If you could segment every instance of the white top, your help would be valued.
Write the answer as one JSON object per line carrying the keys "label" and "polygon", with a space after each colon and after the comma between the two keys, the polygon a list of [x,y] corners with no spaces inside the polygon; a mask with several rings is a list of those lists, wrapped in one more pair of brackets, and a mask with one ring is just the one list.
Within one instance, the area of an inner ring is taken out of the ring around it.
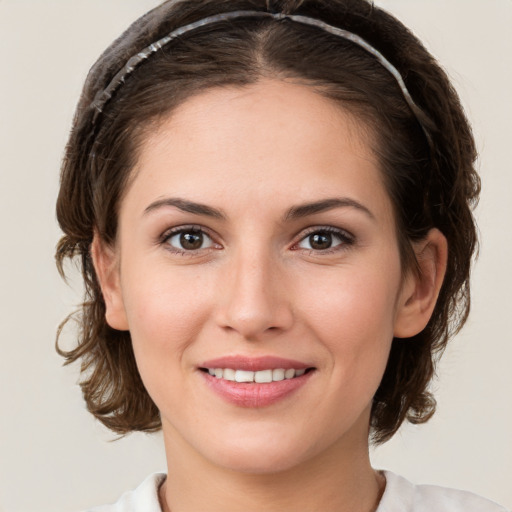
{"label": "white top", "polygon": [[[383,471],[386,478],[386,488],[378,508],[376,512],[508,512],[505,508],[493,502],[469,492],[457,490],[431,485],[415,485],[404,478],[388,471]],[[149,476],[137,489],[125,493],[115,504],[102,506],[92,509],[86,512],[161,512],[158,497],[158,489],[167,476],[163,473],[156,473]]]}

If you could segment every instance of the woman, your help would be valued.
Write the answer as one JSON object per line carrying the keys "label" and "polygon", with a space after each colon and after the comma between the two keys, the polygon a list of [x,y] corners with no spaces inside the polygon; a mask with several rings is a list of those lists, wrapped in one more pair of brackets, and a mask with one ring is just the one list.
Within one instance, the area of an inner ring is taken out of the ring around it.
{"label": "woman", "polygon": [[116,433],[163,430],[169,474],[152,476],[108,510],[302,510],[349,511],[504,510],[472,494],[412,484],[393,474],[372,469],[367,445],[387,441],[406,419],[418,424],[431,418],[436,405],[427,389],[437,357],[466,319],[469,307],[468,273],[477,238],[471,211],[479,192],[473,137],[456,95],[442,70],[410,32],[391,16],[362,0],[312,1],[204,0],[166,2],[136,22],[103,54],[90,73],[78,109],[64,162],[57,212],[64,234],[56,254],[61,269],[65,257],[80,256],[87,290],[78,348],[64,354],[69,362],[81,359],[84,376],[82,387],[89,411]]}

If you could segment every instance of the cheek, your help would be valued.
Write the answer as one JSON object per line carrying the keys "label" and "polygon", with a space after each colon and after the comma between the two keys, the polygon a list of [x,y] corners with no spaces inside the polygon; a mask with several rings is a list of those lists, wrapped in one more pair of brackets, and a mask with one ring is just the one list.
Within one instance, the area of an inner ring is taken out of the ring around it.
{"label": "cheek", "polygon": [[149,266],[149,270],[140,271],[136,266],[125,265],[122,272],[123,297],[135,355],[142,375],[146,365],[151,366],[152,372],[164,358],[173,365],[181,365],[182,355],[197,336],[210,315],[210,306],[211,300],[205,292],[204,276],[199,276],[196,271],[177,270],[157,263]]}
{"label": "cheek", "polygon": [[[360,381],[370,378],[377,387],[388,360],[394,330],[395,308],[400,282],[400,267],[387,267],[387,272],[380,272],[375,264],[361,268],[346,268],[325,280],[312,276],[308,300],[303,305],[309,329],[315,332],[330,354],[334,372],[341,380]],[[297,296],[305,296],[300,291]]]}
{"label": "cheek", "polygon": [[304,297],[303,308],[313,318],[318,319],[318,325],[329,331],[330,336],[360,333],[358,337],[364,338],[372,332],[392,332],[394,320],[395,305],[397,300],[400,282],[400,271],[388,267],[385,272],[380,272],[375,266],[355,267],[345,268],[325,275],[310,273],[307,279],[303,279],[303,289],[296,292],[298,297]]}

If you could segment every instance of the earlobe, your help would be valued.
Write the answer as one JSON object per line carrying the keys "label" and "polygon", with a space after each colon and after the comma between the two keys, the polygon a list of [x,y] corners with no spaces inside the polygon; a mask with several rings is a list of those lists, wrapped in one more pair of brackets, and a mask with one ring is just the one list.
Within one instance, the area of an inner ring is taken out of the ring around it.
{"label": "earlobe", "polygon": [[414,248],[418,265],[418,271],[410,270],[405,278],[397,306],[395,322],[394,336],[400,338],[412,337],[422,331],[428,323],[433,311],[445,276],[448,252],[448,247],[446,238],[437,228],[430,230],[425,238],[419,242],[415,243]]}
{"label": "earlobe", "polygon": [[128,325],[121,288],[118,262],[114,249],[108,246],[95,233],[91,247],[91,255],[95,271],[100,284],[106,308],[106,320],[109,326],[118,330],[128,330]]}

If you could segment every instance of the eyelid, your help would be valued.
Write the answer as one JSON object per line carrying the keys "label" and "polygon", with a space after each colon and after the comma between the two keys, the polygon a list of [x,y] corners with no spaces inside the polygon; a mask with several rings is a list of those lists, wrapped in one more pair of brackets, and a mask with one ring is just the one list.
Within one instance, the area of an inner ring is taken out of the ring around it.
{"label": "eyelid", "polygon": [[[213,248],[218,249],[223,247],[215,240],[219,238],[209,229],[201,225],[194,224],[183,225],[175,226],[166,230],[158,237],[157,242],[160,245],[168,245],[167,249],[172,252],[192,255],[199,252],[204,252]],[[351,246],[355,243],[355,236],[350,232],[345,229],[327,225],[318,225],[305,228],[295,237],[295,241],[290,249],[306,251],[317,254],[326,254],[345,249]],[[188,231],[198,231],[212,240],[213,246],[194,250],[182,250],[167,243],[169,239],[176,235]],[[334,247],[322,250],[308,249],[298,247],[298,244],[310,235],[319,232],[330,233],[340,238],[342,242]]]}
{"label": "eyelid", "polygon": [[[299,250],[306,251],[317,254],[326,254],[345,249],[353,245],[357,238],[351,233],[345,229],[327,225],[319,225],[317,226],[312,226],[300,232],[291,248],[293,250]],[[337,236],[341,239],[342,243],[328,249],[320,250],[302,248],[298,247],[298,244],[314,233],[320,233],[318,232],[329,233]]]}
{"label": "eyelid", "polygon": [[[192,255],[199,252],[210,250],[213,248],[220,248],[221,246],[216,240],[217,237],[207,228],[203,226],[195,224],[190,224],[188,225],[183,225],[175,226],[164,231],[157,239],[157,244],[162,245],[167,245],[166,249],[174,253],[183,254],[188,254]],[[184,232],[193,232],[193,231],[202,233],[205,236],[211,240],[213,245],[210,247],[191,250],[180,249],[167,243],[172,237]]]}

